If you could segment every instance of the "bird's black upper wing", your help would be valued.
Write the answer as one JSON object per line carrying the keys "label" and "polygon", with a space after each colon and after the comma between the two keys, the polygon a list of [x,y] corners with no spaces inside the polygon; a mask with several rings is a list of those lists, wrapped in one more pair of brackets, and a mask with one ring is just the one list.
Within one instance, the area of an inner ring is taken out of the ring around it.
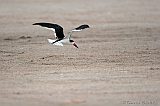
{"label": "bird's black upper wing", "polygon": [[32,25],[39,25],[43,27],[49,28],[53,29],[51,28],[55,29],[55,32],[58,39],[63,39],[65,37],[63,32],[63,28],[59,25],[57,24],[47,23],[35,23]]}
{"label": "bird's black upper wing", "polygon": [[72,29],[69,33],[68,31],[68,35],[66,37],[70,38],[73,32],[76,32],[84,30],[82,29],[90,28],[90,26],[86,24],[85,24],[78,26],[79,27]]}
{"label": "bird's black upper wing", "polygon": [[85,24],[84,25],[80,25],[80,26],[74,29],[75,30],[82,30],[90,27],[88,26],[90,25]]}

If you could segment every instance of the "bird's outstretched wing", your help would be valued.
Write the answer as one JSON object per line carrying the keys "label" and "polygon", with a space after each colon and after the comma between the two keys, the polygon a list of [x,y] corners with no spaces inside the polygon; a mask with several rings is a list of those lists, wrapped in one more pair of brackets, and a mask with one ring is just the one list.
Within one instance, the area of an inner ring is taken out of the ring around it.
{"label": "bird's outstretched wing", "polygon": [[35,23],[32,25],[38,25],[46,28],[51,30],[55,32],[55,34],[54,34],[57,39],[63,39],[65,37],[63,32],[63,28],[59,25],[58,24],[46,23]]}
{"label": "bird's outstretched wing", "polygon": [[78,32],[91,27],[88,26],[90,25],[84,24],[82,25],[81,25],[73,29],[69,32],[68,31],[68,36],[65,36],[69,38],[70,38],[73,32]]}
{"label": "bird's outstretched wing", "polygon": [[79,27],[75,28],[72,30],[73,32],[76,31],[82,31],[83,29],[90,28],[89,25],[85,24],[81,25]]}

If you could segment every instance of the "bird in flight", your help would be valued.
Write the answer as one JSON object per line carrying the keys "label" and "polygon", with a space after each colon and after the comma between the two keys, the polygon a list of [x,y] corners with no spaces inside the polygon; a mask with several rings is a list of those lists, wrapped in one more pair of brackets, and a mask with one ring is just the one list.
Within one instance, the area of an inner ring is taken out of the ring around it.
{"label": "bird in flight", "polygon": [[35,23],[32,25],[38,25],[42,27],[46,28],[53,31],[54,33],[54,35],[56,39],[52,40],[54,39],[48,39],[48,42],[51,44],[59,46],[63,46],[63,44],[71,44],[75,46],[77,48],[78,48],[77,44],[71,39],[71,36],[73,32],[82,31],[83,29],[90,28],[89,25],[85,24],[81,25],[78,27],[73,29],[69,32],[67,36],[65,36],[63,32],[63,28],[59,25],[58,24],[46,23]]}

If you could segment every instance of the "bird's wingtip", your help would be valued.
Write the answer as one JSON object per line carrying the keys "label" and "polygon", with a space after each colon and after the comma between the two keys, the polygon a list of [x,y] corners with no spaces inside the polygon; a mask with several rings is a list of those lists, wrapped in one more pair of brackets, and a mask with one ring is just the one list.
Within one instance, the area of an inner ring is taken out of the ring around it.
{"label": "bird's wingtip", "polygon": [[89,27],[91,26],[87,25],[88,28],[91,28]]}
{"label": "bird's wingtip", "polygon": [[77,32],[75,31],[81,31],[85,29],[90,28],[90,26],[86,24],[83,24],[78,27],[73,29],[72,31],[75,32],[73,31]]}
{"label": "bird's wingtip", "polygon": [[33,23],[35,24],[31,24],[33,25],[37,25],[37,23]]}

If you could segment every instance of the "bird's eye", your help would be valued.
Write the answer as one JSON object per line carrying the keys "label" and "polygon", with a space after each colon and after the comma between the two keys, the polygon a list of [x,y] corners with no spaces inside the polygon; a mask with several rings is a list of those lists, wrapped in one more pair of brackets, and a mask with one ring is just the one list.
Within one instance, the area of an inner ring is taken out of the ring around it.
{"label": "bird's eye", "polygon": [[72,40],[70,40],[70,42],[75,42]]}

